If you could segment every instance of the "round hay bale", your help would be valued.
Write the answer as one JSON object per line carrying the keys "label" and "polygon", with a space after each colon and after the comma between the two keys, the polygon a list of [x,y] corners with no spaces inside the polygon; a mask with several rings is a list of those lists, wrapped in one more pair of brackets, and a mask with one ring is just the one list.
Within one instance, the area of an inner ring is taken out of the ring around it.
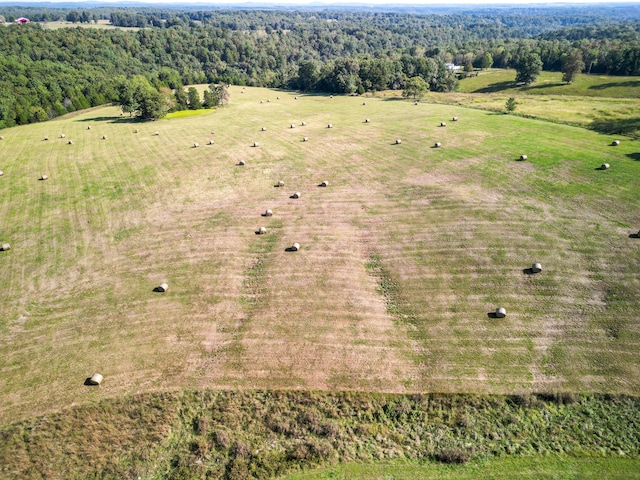
{"label": "round hay bale", "polygon": [[3,243],[1,246],[1,250],[3,251],[7,251],[11,249],[11,247],[9,243]]}
{"label": "round hay bale", "polygon": [[366,102],[363,102],[362,105],[365,106],[366,106]]}
{"label": "round hay bale", "polygon": [[262,132],[263,130],[263,132],[267,130],[266,127],[262,127],[261,130]]}
{"label": "round hay bale", "polygon": [[254,142],[253,145],[253,147],[258,147],[259,145],[259,143],[258,142]]}
{"label": "round hay bale", "polygon": [[263,226],[259,228],[257,232],[261,235],[266,234],[267,230],[266,227]]}
{"label": "round hay bale", "polygon": [[87,126],[87,130],[91,130],[92,127],[91,126]]}
{"label": "round hay bale", "polygon": [[416,107],[418,105],[418,101],[415,101],[414,104]]}
{"label": "round hay bale", "polygon": [[319,185],[321,187],[328,187],[329,183],[329,182],[325,180],[326,181],[322,181]]}
{"label": "round hay bale", "polygon": [[267,103],[270,103],[270,99],[269,100],[268,98]]}
{"label": "round hay bale", "polygon": [[303,137],[302,141],[305,142],[309,141],[308,140],[308,137]]}
{"label": "round hay bale", "polygon": [[65,134],[61,134],[60,137],[61,138],[65,138]]}
{"label": "round hay bale", "polygon": [[302,121],[301,124],[301,126],[305,126],[308,124],[304,121]]}
{"label": "round hay bale", "polygon": [[506,314],[506,309],[501,307],[498,307],[495,312],[495,317],[498,318],[505,318]]}
{"label": "round hay bale", "polygon": [[295,98],[294,96],[294,100],[298,100],[298,99],[297,95]]}
{"label": "round hay bale", "polygon": [[442,127],[446,127],[446,122],[441,122],[440,125]]}
{"label": "round hay bale", "polygon": [[262,99],[260,102],[261,104],[264,103]]}
{"label": "round hay bale", "polygon": [[210,139],[208,142],[209,145],[213,145],[215,143],[213,139]]}
{"label": "round hay bale", "polygon": [[107,138],[106,134],[105,136],[104,134],[102,137],[103,140],[106,140]]}
{"label": "round hay bale", "polygon": [[245,164],[245,160],[240,160],[238,163],[239,166],[244,166]]}
{"label": "round hay bale", "polygon": [[328,98],[333,99],[333,95],[329,95],[331,96]]}
{"label": "round hay bale", "polygon": [[136,128],[134,131],[135,134],[139,133],[139,129]]}
{"label": "round hay bale", "polygon": [[166,292],[168,289],[168,284],[166,283],[161,283],[161,284],[157,286],[154,290],[156,292]]}
{"label": "round hay bale", "polygon": [[0,140],[4,140],[4,136],[0,136]]}
{"label": "round hay bale", "polygon": [[241,90],[241,94],[244,94],[246,92],[243,90]]}
{"label": "round hay bale", "polygon": [[539,273],[542,271],[542,267],[540,263],[534,263],[531,268],[531,271],[534,273]]}
{"label": "round hay bale", "polygon": [[43,140],[46,141],[50,140],[49,139],[48,135],[47,137],[46,135]]}
{"label": "round hay bale", "polygon": [[157,131],[155,131],[154,134],[154,136],[159,136],[159,132]]}
{"label": "round hay bale", "polygon": [[4,175],[3,171],[0,171],[0,176],[3,176]]}
{"label": "round hay bale", "polygon": [[300,198],[301,194],[300,192],[295,192],[292,196],[292,198],[296,199]]}
{"label": "round hay bale", "polygon": [[300,248],[300,244],[298,243],[294,243],[290,248],[291,251],[298,251]]}
{"label": "round hay bale", "polygon": [[271,209],[267,209],[264,214],[264,216],[272,216],[273,214],[273,213]]}
{"label": "round hay bale", "polygon": [[279,100],[280,98],[280,96],[277,96],[276,99]]}
{"label": "round hay bale", "polygon": [[453,116],[455,117],[452,117],[452,121],[458,121],[458,117],[457,116]]}
{"label": "round hay bale", "polygon": [[370,123],[370,119],[368,118],[366,118],[365,121],[365,123]]}
{"label": "round hay bale", "polygon": [[85,381],[87,385],[98,386],[102,383],[103,379],[103,375],[102,375],[98,373],[95,373]]}
{"label": "round hay bale", "polygon": [[616,140],[614,141],[613,141],[611,145],[613,146],[617,146],[620,145],[620,140]]}
{"label": "round hay bale", "polygon": [[280,180],[277,185],[279,187],[284,187],[285,184],[284,181]]}
{"label": "round hay bale", "polygon": [[520,161],[524,161],[528,159],[527,155],[521,155],[519,158]]}
{"label": "round hay bale", "polygon": [[442,146],[441,142],[436,142],[434,145],[435,148],[440,148]]}
{"label": "round hay bale", "polygon": [[396,139],[395,142],[396,145],[398,145],[402,143],[401,139]]}
{"label": "round hay bale", "polygon": [[295,128],[295,125],[294,124],[290,124],[290,128],[293,129]]}
{"label": "round hay bale", "polygon": [[194,143],[193,146],[193,148],[198,148],[199,146],[199,144],[198,143]]}
{"label": "round hay bale", "polygon": [[48,178],[49,177],[45,174],[43,174],[39,179],[39,180],[44,181],[46,181]]}
{"label": "round hay bale", "polygon": [[610,168],[610,165],[607,163],[605,163],[601,165],[600,169],[602,170],[606,170]]}
{"label": "round hay bale", "polygon": [[72,145],[73,143],[72,139],[71,141],[70,139],[67,143],[68,145]]}
{"label": "round hay bale", "polygon": [[332,124],[328,124],[327,127],[328,128],[332,128],[333,127]]}

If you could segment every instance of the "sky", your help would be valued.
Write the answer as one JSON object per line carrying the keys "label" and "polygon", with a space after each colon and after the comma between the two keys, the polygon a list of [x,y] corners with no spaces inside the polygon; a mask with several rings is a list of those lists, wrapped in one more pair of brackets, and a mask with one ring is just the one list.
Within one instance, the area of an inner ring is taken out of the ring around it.
{"label": "sky", "polygon": [[[481,4],[488,7],[498,4],[503,5],[525,6],[533,4],[537,5],[546,4],[556,6],[564,4],[576,5],[581,4],[612,3],[637,4],[640,8],[640,0],[488,0],[402,0],[398,1],[388,0],[271,0],[176,0],[97,0],[97,3],[119,4],[126,5],[130,3],[138,4],[143,3],[151,5],[157,4],[188,5],[208,6],[213,7],[221,5],[233,5],[240,6],[244,4],[272,6],[284,5],[293,6],[350,5],[366,6],[385,5],[397,7],[402,5],[447,6],[451,4]],[[48,3],[75,3],[92,4],[92,0],[44,0]],[[15,4],[43,3],[43,0],[17,0]],[[0,0],[0,4],[13,4],[14,2],[4,0]]]}

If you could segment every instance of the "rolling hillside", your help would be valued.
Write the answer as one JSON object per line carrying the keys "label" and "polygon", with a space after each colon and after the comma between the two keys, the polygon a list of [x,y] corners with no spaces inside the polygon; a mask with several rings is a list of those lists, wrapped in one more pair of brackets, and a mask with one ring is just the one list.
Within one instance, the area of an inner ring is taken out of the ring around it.
{"label": "rolling hillside", "polygon": [[[144,392],[201,388],[358,390],[392,392],[523,393],[533,391],[637,393],[640,383],[638,363],[640,288],[640,240],[629,237],[639,229],[640,143],[568,126],[447,105],[419,104],[393,99],[321,96],[232,87],[230,105],[209,114],[140,124],[129,120],[113,107],[97,108],[54,121],[4,130],[0,156],[0,243],[9,242],[12,250],[0,252],[0,418],[6,423],[79,404]],[[95,371],[106,377],[100,388],[85,387],[82,382]],[[537,261],[544,270],[535,276],[523,272]],[[504,320],[488,317],[498,306],[507,310]],[[162,281],[170,285],[166,294],[152,291]],[[296,241],[302,246],[296,253],[285,250]]]}

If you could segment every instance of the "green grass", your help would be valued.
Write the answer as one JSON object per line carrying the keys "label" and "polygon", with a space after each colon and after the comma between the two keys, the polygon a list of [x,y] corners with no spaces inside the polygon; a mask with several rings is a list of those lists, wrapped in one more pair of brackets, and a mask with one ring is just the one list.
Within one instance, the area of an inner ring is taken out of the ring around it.
{"label": "green grass", "polygon": [[473,77],[461,80],[455,93],[444,94],[434,93],[428,94],[427,99],[434,102],[485,109],[497,112],[505,112],[505,103],[510,96],[517,99],[516,115],[545,119],[558,123],[586,127],[605,134],[624,134],[638,138],[640,134],[640,120],[636,113],[640,108],[640,80],[636,77],[618,77],[587,75],[579,75],[573,84],[562,84],[560,72],[542,72],[535,84],[527,87],[515,85],[515,70],[492,69],[480,72],[478,77]]}
{"label": "green grass", "polygon": [[209,109],[199,109],[197,110],[186,110],[168,113],[163,119],[169,120],[173,119],[177,119],[186,118],[207,114],[213,111]]}
{"label": "green grass", "polygon": [[640,77],[621,77],[601,75],[594,75],[578,74],[574,82],[567,84],[562,82],[562,73],[542,71],[534,84],[527,86],[519,86],[515,84],[516,71],[509,69],[490,69],[485,71],[480,71],[477,77],[464,78],[460,81],[456,90],[460,92],[471,93],[506,93],[511,92],[520,94],[537,95],[554,95],[617,98],[640,98]]}
{"label": "green grass", "polygon": [[636,459],[612,458],[580,458],[545,456],[537,457],[503,458],[461,466],[451,466],[428,463],[413,463],[409,462],[395,463],[351,464],[319,469],[315,471],[307,471],[282,477],[285,480],[403,480],[417,479],[469,480],[510,479],[514,478],[535,480],[542,479],[565,480],[601,479],[605,478],[613,480],[634,479],[640,478],[640,462]]}

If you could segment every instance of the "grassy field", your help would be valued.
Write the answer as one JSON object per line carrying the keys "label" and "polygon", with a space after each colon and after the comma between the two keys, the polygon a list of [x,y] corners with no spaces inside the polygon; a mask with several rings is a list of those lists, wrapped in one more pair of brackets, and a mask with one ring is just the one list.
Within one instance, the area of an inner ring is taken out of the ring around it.
{"label": "grassy field", "polygon": [[428,101],[504,112],[504,108],[507,98],[514,97],[517,101],[516,114],[548,120],[558,123],[569,124],[586,127],[605,134],[626,134],[636,138],[640,137],[640,118],[637,113],[640,109],[640,77],[621,77],[586,75],[579,75],[574,83],[567,85],[561,82],[561,72],[542,72],[535,84],[527,87],[517,86],[514,81],[516,74],[514,70],[493,69],[479,72],[479,76],[463,79],[454,94],[429,93],[426,97]]}
{"label": "grassy field", "polygon": [[61,21],[39,22],[45,29],[49,29],[54,30],[62,28],[74,28],[78,27],[83,28],[110,29],[120,29],[132,31],[137,31],[141,29],[138,27],[121,27],[112,25],[109,20],[102,19],[95,23],[79,23],[81,22],[74,23],[65,21]]}
{"label": "grassy field", "polygon": [[569,84],[562,82],[562,73],[542,71],[534,83],[528,86],[519,86],[515,84],[516,71],[511,69],[489,69],[478,72],[478,77],[471,77],[461,80],[456,91],[467,93],[497,93],[509,91],[513,91],[529,95],[553,95],[616,98],[640,98],[640,77],[624,76],[626,77],[599,75],[591,75],[581,74],[577,75],[575,81]]}
{"label": "grassy field", "polygon": [[[12,250],[0,253],[2,309],[0,316],[0,420],[4,423],[73,405],[140,392],[189,388],[268,388],[418,392],[510,393],[557,390],[579,392],[637,393],[640,383],[638,363],[640,284],[636,271],[640,256],[640,241],[628,237],[639,229],[640,142],[546,122],[447,105],[419,104],[399,100],[317,96],[231,87],[231,105],[205,115],[137,124],[109,106],[50,122],[4,130],[0,148],[0,242],[10,242]],[[82,382],[96,370],[106,377],[100,389],[86,388]],[[538,261],[545,270],[535,277],[522,271]],[[505,320],[487,317],[499,305],[508,309]],[[166,281],[170,288],[164,295],[152,292],[154,286]],[[294,241],[302,244],[299,252],[285,251]],[[269,228],[266,235],[254,234],[260,225]],[[267,207],[274,210],[273,217],[260,217]],[[612,166],[607,172],[596,169],[605,162]]]}
{"label": "grassy field", "polygon": [[283,476],[282,480],[411,480],[415,479],[470,480],[524,479],[539,480],[545,479],[562,480],[584,480],[588,479],[599,480],[605,478],[612,480],[628,480],[640,478],[640,461],[632,459],[552,457],[525,457],[498,459],[471,465],[459,466],[451,466],[428,463],[414,464],[405,462],[400,463],[351,464]]}

